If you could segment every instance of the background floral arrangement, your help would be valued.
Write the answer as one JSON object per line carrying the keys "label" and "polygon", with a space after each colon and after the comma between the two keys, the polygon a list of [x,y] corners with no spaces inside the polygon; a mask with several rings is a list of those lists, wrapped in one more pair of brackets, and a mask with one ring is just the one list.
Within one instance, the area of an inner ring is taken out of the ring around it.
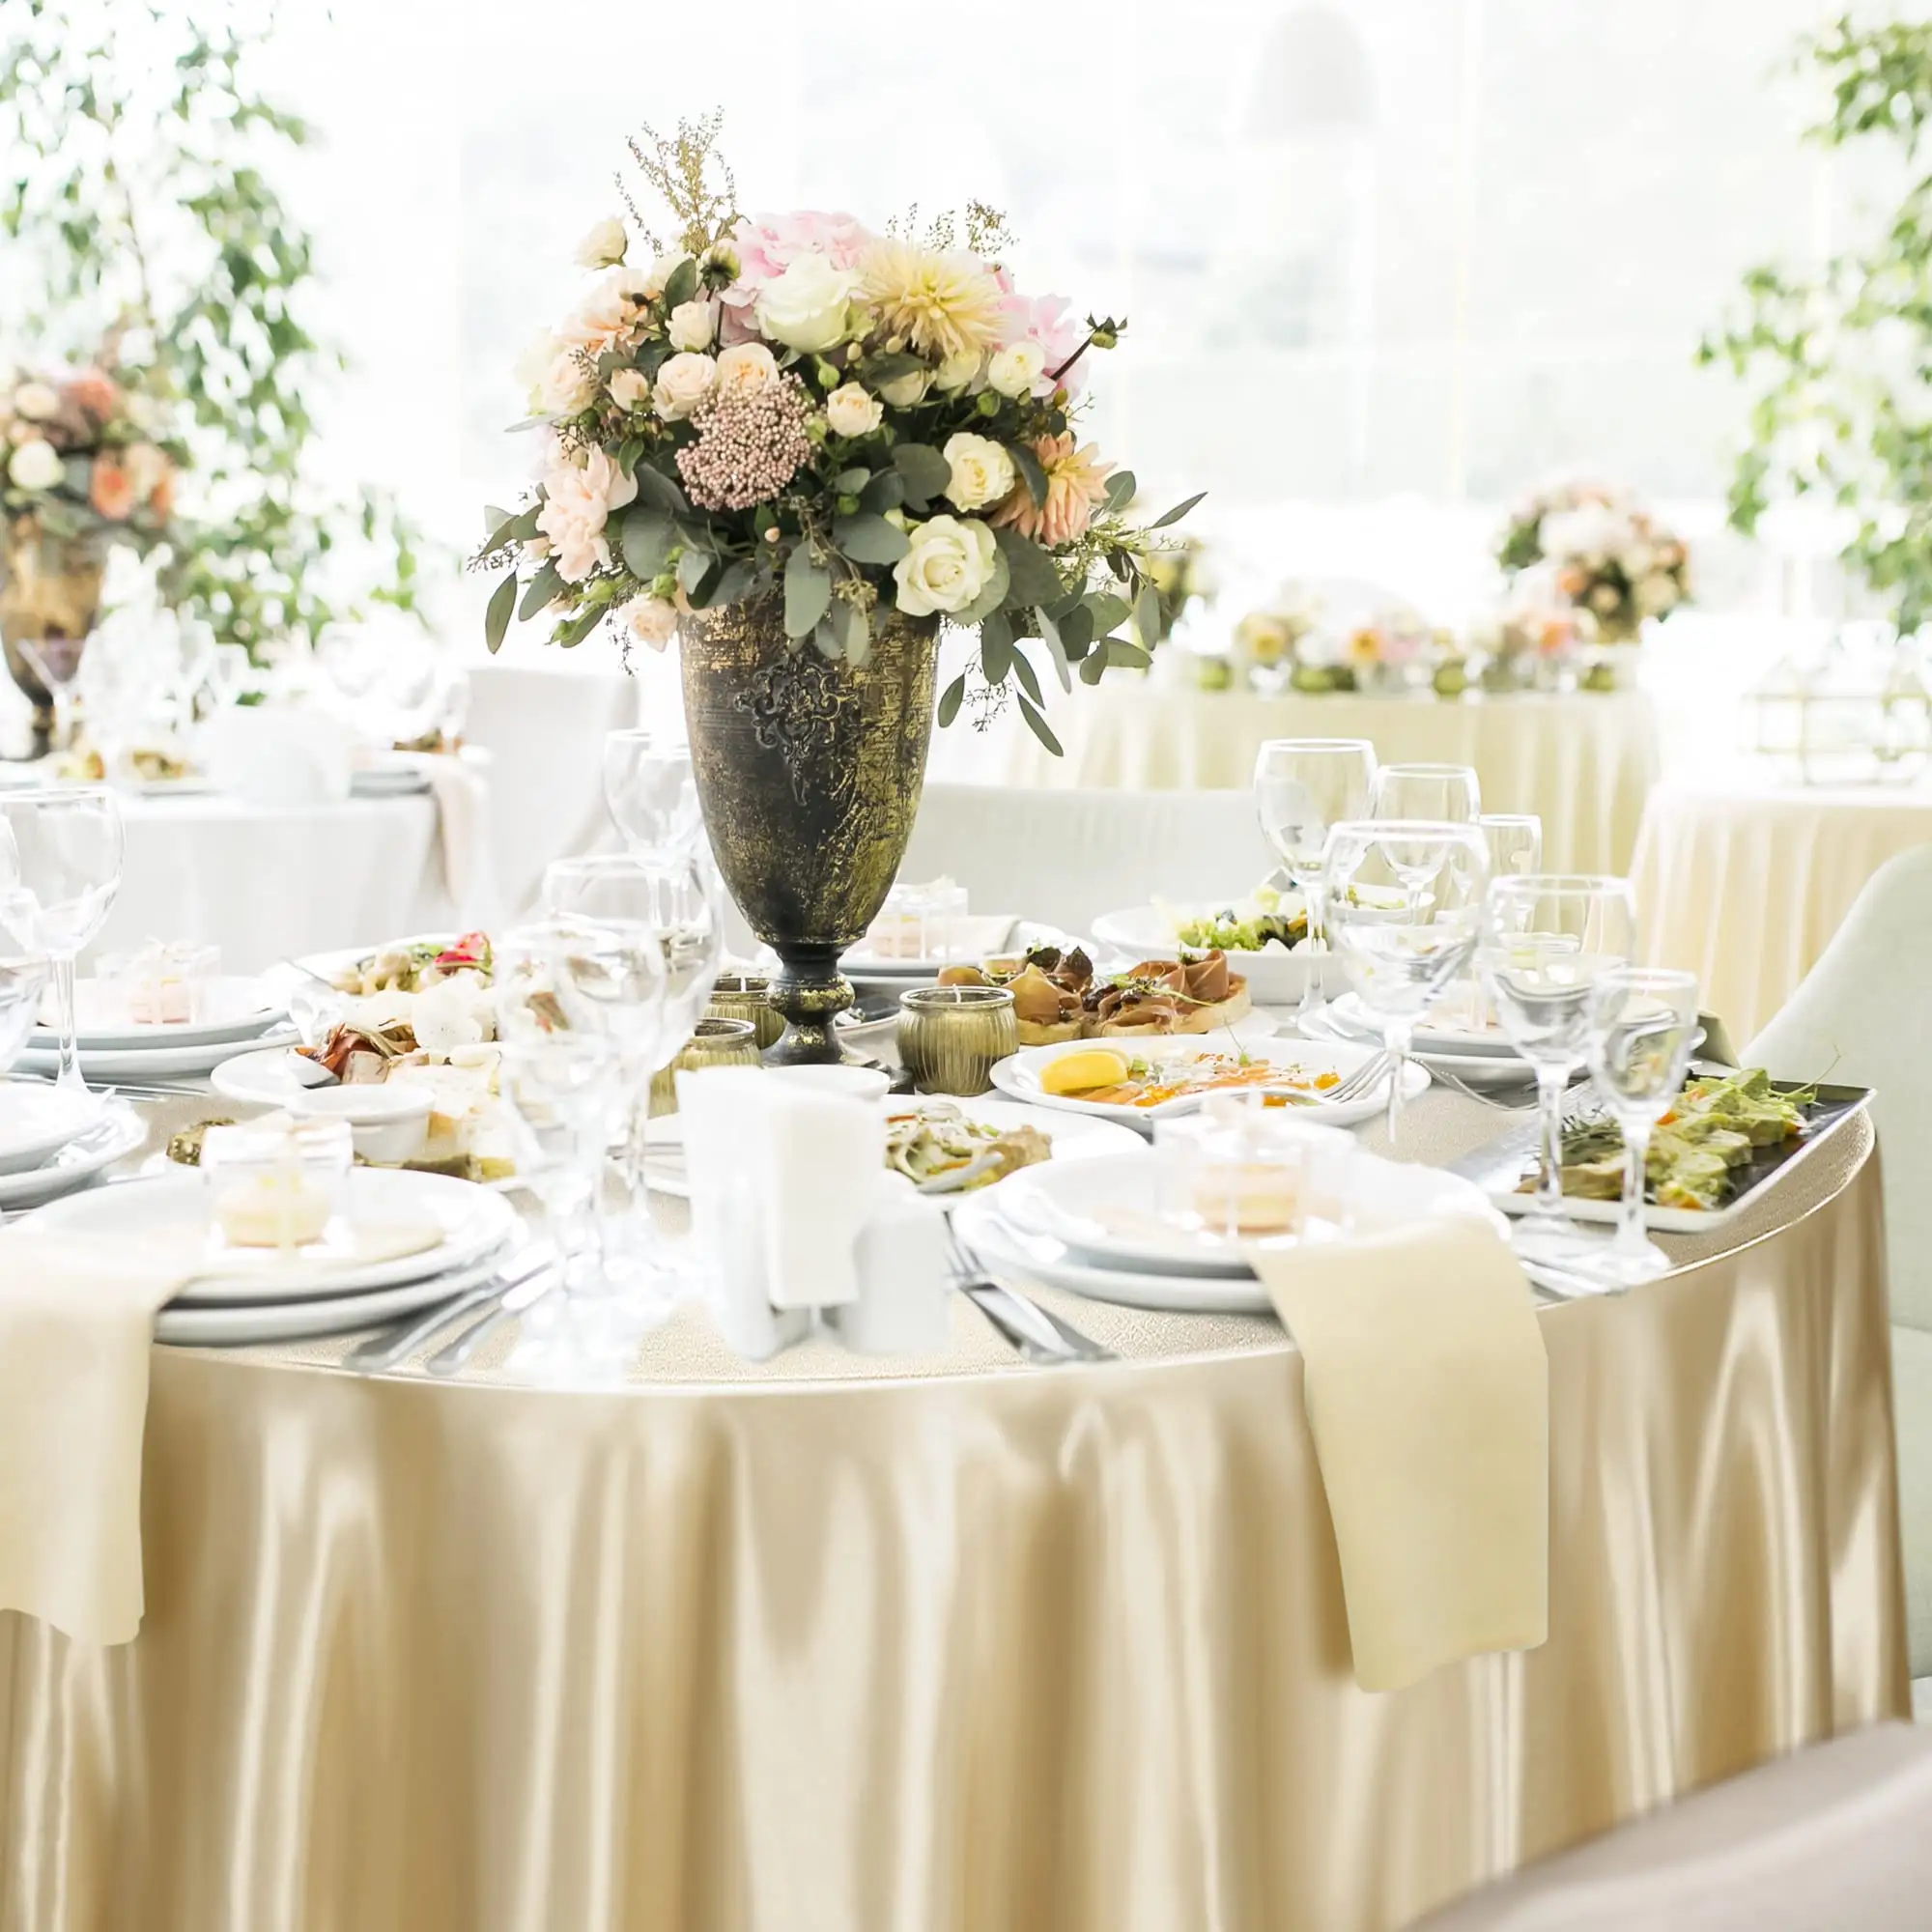
{"label": "background floral arrangement", "polygon": [[[1057,753],[1023,640],[1041,641],[1065,689],[1149,655],[1122,627],[1159,637],[1158,586],[1148,566],[1159,544],[1122,515],[1136,484],[1076,434],[1087,357],[1115,344],[1123,325],[1110,318],[1074,321],[1064,299],[1023,296],[998,258],[1009,242],[1000,216],[980,205],[923,229],[872,233],[842,213],[743,218],[731,175],[716,155],[716,116],[630,145],[639,169],[680,224],[673,241],[659,242],[626,192],[631,227],[611,216],[584,237],[577,259],[599,277],[563,327],[533,344],[522,368],[541,443],[537,488],[516,510],[494,510],[477,566],[509,571],[488,604],[485,640],[497,650],[513,617],[551,616],[553,642],[573,646],[608,618],[630,639],[662,648],[682,612],[781,594],[785,636],[832,660],[865,661],[881,609],[979,630],[978,677],[995,691],[1012,679],[1029,727]],[[958,714],[970,672],[941,695],[939,723]],[[1171,526],[1199,499],[1191,497],[1148,527]]]}
{"label": "background floral arrangement", "polygon": [[1644,617],[1661,617],[1690,597],[1686,545],[1662,527],[1626,493],[1592,479],[1570,479],[1548,485],[1516,504],[1496,553],[1499,565],[1512,577],[1536,573],[1528,588],[1537,604],[1563,603],[1586,614],[1588,635],[1604,641],[1634,640]]}
{"label": "background floral arrangement", "polygon": [[70,371],[36,373],[0,369],[0,505],[4,505],[10,546],[35,540],[50,545],[82,547],[98,554],[111,539],[144,550],[168,535],[183,450],[166,435],[166,409],[156,397],[99,365]]}
{"label": "background floral arrangement", "polygon": [[1289,582],[1265,605],[1242,616],[1233,633],[1233,658],[1251,682],[1283,684],[1309,693],[1355,691],[1370,683],[1379,688],[1421,679],[1454,645],[1450,634],[1433,629],[1419,612],[1404,605],[1385,604],[1342,620],[1326,611],[1321,595],[1309,585]]}

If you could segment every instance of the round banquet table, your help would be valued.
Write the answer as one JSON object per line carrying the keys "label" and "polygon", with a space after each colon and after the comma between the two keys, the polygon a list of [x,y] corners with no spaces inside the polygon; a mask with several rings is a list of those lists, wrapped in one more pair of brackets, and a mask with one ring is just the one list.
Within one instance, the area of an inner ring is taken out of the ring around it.
{"label": "round banquet table", "polygon": [[976,772],[941,767],[945,777],[980,776],[1016,785],[1142,789],[1244,788],[1251,783],[1257,747],[1270,737],[1322,736],[1370,739],[1381,761],[1462,762],[1478,770],[1486,811],[1538,813],[1545,827],[1545,863],[1552,869],[1621,873],[1628,868],[1646,797],[1661,769],[1657,723],[1649,698],[1641,693],[1591,694],[1388,697],[1345,694],[1207,692],[1168,687],[1158,679],[1116,676],[1050,703],[1049,719],[1065,753],[1057,759],[1013,717],[1003,720]]}
{"label": "round banquet table", "polygon": [[91,955],[137,948],[151,937],[220,946],[224,970],[250,974],[292,956],[462,923],[445,876],[436,800],[423,794],[308,807],[266,807],[224,796],[122,797],[127,844],[122,886]]}
{"label": "round banquet table", "polygon": [[[12,1932],[415,1932],[430,1925],[486,1932],[1175,1932],[1178,1927],[1376,1932],[1683,1791],[1826,1736],[1908,1711],[1877,1161],[1860,1122],[1731,1231],[1674,1245],[1682,1270],[1631,1295],[1543,1310],[1551,1382],[1550,1637],[1535,1652],[1473,1660],[1386,1696],[1354,1686],[1332,1529],[1304,1411],[1299,1355],[1268,1319],[1151,1315],[1046,1295],[1125,1359],[1093,1368],[1023,1367],[962,1300],[949,1356],[874,1362],[812,1342],[759,1367],[735,1360],[693,1314],[648,1337],[622,1390],[574,1396],[509,1385],[493,1351],[457,1383],[339,1373],[347,1343],[154,1354],[142,1500],[148,1615],[133,1644],[91,1650],[13,1612],[0,1617],[0,1922]],[[1415,1103],[1406,1151],[1448,1159],[1496,1131],[1497,1117],[1437,1092]],[[157,1136],[207,1102],[156,1109]]]}
{"label": "round banquet table", "polygon": [[1787,1000],[1827,947],[1871,874],[1896,854],[1932,839],[1932,790],[1773,787],[1747,780],[1729,783],[1666,781],[1652,794],[1632,871],[1650,962],[1693,971],[1700,977],[1703,1007],[1722,1018],[1739,1047],[1754,1037]]}

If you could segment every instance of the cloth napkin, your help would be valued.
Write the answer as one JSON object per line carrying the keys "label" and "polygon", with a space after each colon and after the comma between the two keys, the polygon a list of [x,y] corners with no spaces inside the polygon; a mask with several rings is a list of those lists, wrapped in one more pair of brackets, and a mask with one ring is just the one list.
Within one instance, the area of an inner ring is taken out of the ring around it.
{"label": "cloth napkin", "polygon": [[1306,1408],[1334,1524],[1357,1684],[1370,1691],[1400,1690],[1441,1666],[1482,1653],[1538,1647],[1548,1636],[1548,1369],[1530,1289],[1505,1242],[1477,1218],[1442,1215],[1346,1240],[1249,1251],[1249,1260],[1304,1356]]}
{"label": "cloth napkin", "polygon": [[[91,1236],[17,1225],[0,1232],[0,1607],[34,1615],[83,1642],[116,1645],[136,1636],[144,1606],[140,1530],[141,1462],[155,1314],[171,1296],[211,1272],[199,1230],[165,1231],[141,1236]],[[357,1255],[370,1260],[419,1252],[440,1238],[434,1229],[397,1223],[357,1233]]]}
{"label": "cloth napkin", "polygon": [[441,854],[448,894],[465,927],[486,927],[497,918],[496,890],[490,867],[487,838],[488,790],[483,774],[457,754],[432,754],[422,760],[438,810]]}

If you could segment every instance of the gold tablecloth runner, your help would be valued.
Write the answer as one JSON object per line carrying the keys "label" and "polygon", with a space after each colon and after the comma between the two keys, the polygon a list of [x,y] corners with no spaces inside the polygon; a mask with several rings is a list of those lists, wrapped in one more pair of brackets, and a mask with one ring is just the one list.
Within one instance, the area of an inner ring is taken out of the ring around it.
{"label": "gold tablecloth runner", "polygon": [[[1704,1246],[1713,1259],[1628,1298],[1549,1308],[1552,1516],[1549,1642],[1374,1697],[1353,1685],[1332,1533],[1301,1406],[1300,1360],[1267,1322],[1068,1306],[1133,1359],[1089,1372],[1014,1368],[964,1310],[959,1355],[891,1376],[812,1346],[753,1370],[668,1329],[639,1359],[642,1387],[562,1397],[501,1383],[355,1378],[302,1364],[332,1350],[156,1353],[143,1497],[149,1616],[134,1644],[88,1650],[20,1617],[0,1617],[0,1925],[12,1932],[1349,1932],[1397,1926],[1490,1876],[1769,1755],[1907,1708],[1877,1168],[1862,1127],[1817,1156],[1775,1210]],[[1441,1156],[1493,1130],[1493,1120],[1432,1095],[1410,1125]]]}

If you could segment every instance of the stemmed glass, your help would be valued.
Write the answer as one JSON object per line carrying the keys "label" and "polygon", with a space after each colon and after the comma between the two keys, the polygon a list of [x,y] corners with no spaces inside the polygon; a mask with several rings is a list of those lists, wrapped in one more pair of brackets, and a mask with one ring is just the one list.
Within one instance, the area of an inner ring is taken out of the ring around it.
{"label": "stemmed glass", "polygon": [[645,865],[674,866],[693,858],[702,834],[702,818],[688,747],[659,730],[639,727],[612,730],[607,735],[603,758],[603,781],[608,809],[633,858]]}
{"label": "stemmed glass", "polygon": [[1330,826],[1368,814],[1376,763],[1374,744],[1360,739],[1285,739],[1266,741],[1259,748],[1253,781],[1258,819],[1264,835],[1306,902],[1308,965],[1297,1020],[1304,1034],[1320,1018],[1325,1004],[1319,954],[1326,949],[1325,846]]}
{"label": "stemmed glass", "polygon": [[1541,817],[1535,814],[1485,814],[1477,817],[1488,843],[1492,879],[1539,873],[1542,869],[1543,835]]}
{"label": "stemmed glass", "polygon": [[[1476,820],[1480,813],[1480,789],[1477,775],[1472,767],[1444,764],[1404,763],[1378,767],[1372,786],[1371,817],[1427,822],[1461,822]],[[1433,870],[1433,847],[1391,844],[1384,849],[1385,858],[1413,901],[1426,890]]]}
{"label": "stemmed glass", "polygon": [[[1366,1010],[1378,1020],[1392,1063],[1386,1126],[1393,1143],[1414,1024],[1468,965],[1479,939],[1489,870],[1487,848],[1479,828],[1466,822],[1376,819],[1338,823],[1330,833],[1325,867],[1330,929],[1352,986]],[[1400,878],[1405,889],[1400,895],[1388,889],[1391,878]]]}
{"label": "stemmed glass", "polygon": [[1670,1260],[1646,1236],[1644,1213],[1648,1148],[1656,1122],[1676,1103],[1695,1042],[1698,1020],[1698,983],[1689,972],[1626,966],[1605,974],[1596,984],[1590,1018],[1589,1065],[1598,1094],[1620,1127],[1625,1145],[1625,1181],[1616,1237],[1595,1269],[1628,1286],[1667,1270]]}
{"label": "stemmed glass", "polygon": [[1502,1031],[1536,1072],[1540,1114],[1541,1169],[1534,1209],[1519,1230],[1518,1245],[1555,1258],[1587,1243],[1564,1212],[1561,1174],[1563,1100],[1570,1079],[1588,1058],[1594,995],[1605,975],[1627,965],[1634,951],[1635,914],[1633,891],[1626,879],[1579,875],[1529,874],[1492,877],[1488,892],[1475,968]]}
{"label": "stemmed glass", "polygon": [[19,943],[46,953],[51,963],[60,1037],[59,1087],[73,1093],[87,1091],[79,1066],[74,987],[76,955],[98,934],[118,891],[124,866],[125,833],[115,795],[103,787],[56,787],[26,796],[0,795],[0,814],[12,835],[18,882],[12,889],[0,887],[0,913]]}
{"label": "stemmed glass", "polygon": [[21,639],[18,649],[48,694],[53,719],[51,749],[57,753],[72,749],[76,738],[77,693],[76,686],[87,639],[52,637],[35,639]]}

